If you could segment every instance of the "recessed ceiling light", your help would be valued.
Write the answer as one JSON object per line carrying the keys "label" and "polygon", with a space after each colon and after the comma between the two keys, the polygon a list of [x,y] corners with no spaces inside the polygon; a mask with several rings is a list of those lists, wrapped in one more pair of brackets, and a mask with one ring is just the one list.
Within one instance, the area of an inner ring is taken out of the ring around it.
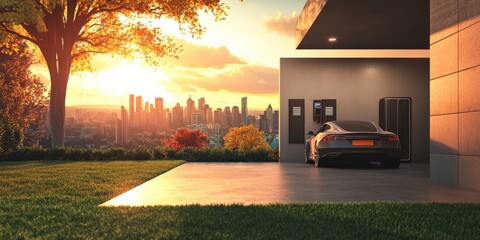
{"label": "recessed ceiling light", "polygon": [[338,40],[334,37],[331,37],[327,39],[329,40],[327,41],[331,42],[335,42]]}

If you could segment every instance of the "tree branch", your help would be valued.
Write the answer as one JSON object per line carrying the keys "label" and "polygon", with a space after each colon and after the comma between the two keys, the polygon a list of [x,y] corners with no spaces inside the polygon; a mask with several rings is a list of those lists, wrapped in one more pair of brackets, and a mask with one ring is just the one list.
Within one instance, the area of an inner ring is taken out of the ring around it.
{"label": "tree branch", "polygon": [[48,10],[45,5],[44,5],[39,1],[41,0],[34,0],[34,1],[36,4],[42,11],[45,15],[49,14]]}
{"label": "tree branch", "polygon": [[106,51],[92,50],[85,50],[87,51],[82,51],[74,54],[72,55],[72,59],[74,59],[82,55],[88,54],[89,53],[104,54],[109,52],[110,51]]}
{"label": "tree branch", "polygon": [[1,24],[0,22],[1,31],[5,31],[6,32],[14,35],[21,38],[22,39],[29,41],[37,45],[38,45],[38,41],[32,38],[21,34],[10,29],[2,22]]}

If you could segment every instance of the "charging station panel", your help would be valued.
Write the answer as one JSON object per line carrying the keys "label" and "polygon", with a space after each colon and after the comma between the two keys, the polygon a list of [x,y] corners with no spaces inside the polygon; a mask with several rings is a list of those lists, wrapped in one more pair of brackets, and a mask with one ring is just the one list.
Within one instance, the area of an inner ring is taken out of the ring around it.
{"label": "charging station panel", "polygon": [[314,122],[322,124],[329,121],[335,121],[336,119],[337,112],[336,107],[336,99],[323,99],[321,100],[313,100],[313,118]]}

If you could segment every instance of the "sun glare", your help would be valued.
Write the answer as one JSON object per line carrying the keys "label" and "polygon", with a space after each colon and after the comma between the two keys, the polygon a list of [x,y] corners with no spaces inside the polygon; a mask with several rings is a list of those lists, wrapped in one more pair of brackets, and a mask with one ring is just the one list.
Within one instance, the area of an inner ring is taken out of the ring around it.
{"label": "sun glare", "polygon": [[126,97],[130,94],[141,95],[146,99],[153,99],[156,97],[163,97],[166,102],[170,102],[172,97],[166,90],[163,84],[164,82],[169,80],[169,76],[159,68],[155,68],[142,65],[140,61],[129,62],[127,61],[121,61],[120,64],[105,70],[100,71],[91,77],[98,79],[100,81],[96,81],[85,83],[84,87],[89,88],[94,86],[85,86],[88,84],[96,83],[98,88],[107,96],[122,97]]}

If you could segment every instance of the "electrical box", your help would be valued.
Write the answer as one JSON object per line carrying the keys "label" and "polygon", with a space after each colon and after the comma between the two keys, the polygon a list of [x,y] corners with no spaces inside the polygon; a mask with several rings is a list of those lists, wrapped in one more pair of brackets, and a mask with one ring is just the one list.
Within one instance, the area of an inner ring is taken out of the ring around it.
{"label": "electrical box", "polygon": [[336,99],[323,99],[321,100],[313,100],[313,118],[314,122],[322,124],[329,121],[335,121],[336,119]]}

